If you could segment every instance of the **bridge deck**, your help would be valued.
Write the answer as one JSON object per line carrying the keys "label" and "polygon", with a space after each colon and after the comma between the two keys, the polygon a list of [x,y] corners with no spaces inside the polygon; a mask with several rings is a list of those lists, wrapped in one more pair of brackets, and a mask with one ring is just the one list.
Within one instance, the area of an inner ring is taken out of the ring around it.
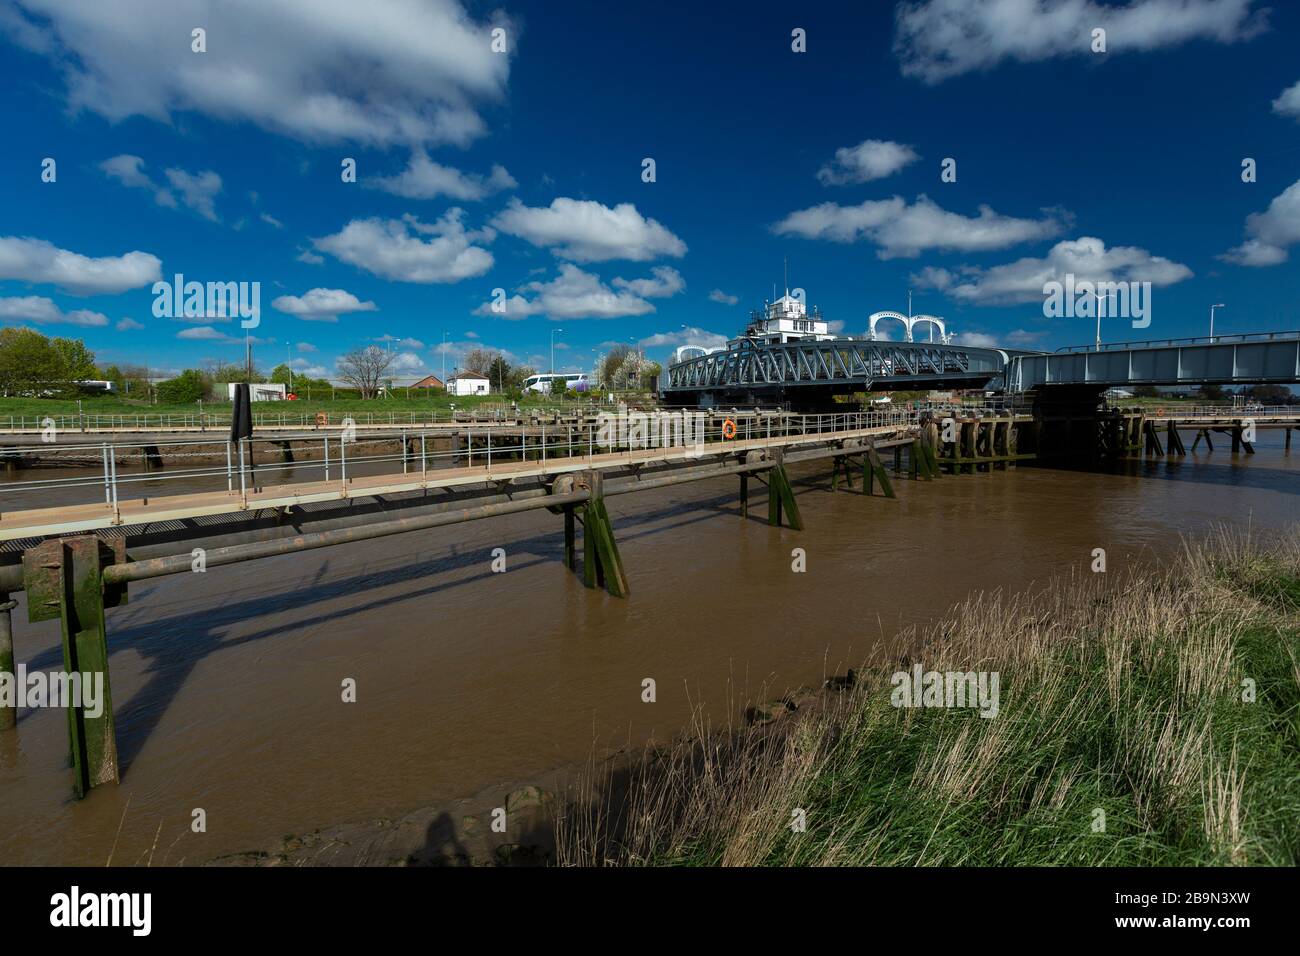
{"label": "bridge deck", "polygon": [[0,516],[0,541],[89,531],[121,525],[141,525],[250,510],[283,508],[304,503],[381,495],[550,476],[593,469],[606,470],[665,463],[683,462],[759,449],[790,447],[888,435],[904,431],[906,426],[888,425],[807,434],[706,443],[700,453],[689,447],[652,448],[549,459],[542,461],[503,461],[436,470],[415,474],[351,477],[344,481],[301,482],[239,491],[214,491],[118,501],[115,508],[103,503],[15,511]]}

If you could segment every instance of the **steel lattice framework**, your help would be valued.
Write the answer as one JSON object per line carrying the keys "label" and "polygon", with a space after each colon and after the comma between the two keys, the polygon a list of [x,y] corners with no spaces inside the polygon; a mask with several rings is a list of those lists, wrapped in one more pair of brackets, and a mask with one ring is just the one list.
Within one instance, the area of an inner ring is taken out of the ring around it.
{"label": "steel lattice framework", "polygon": [[837,339],[776,344],[749,344],[688,359],[669,367],[667,392],[722,392],[761,391],[803,386],[847,386],[855,389],[946,385],[978,387],[1001,375],[1009,358],[1006,352],[996,349],[970,348],[934,343],[885,342],[854,339]]}

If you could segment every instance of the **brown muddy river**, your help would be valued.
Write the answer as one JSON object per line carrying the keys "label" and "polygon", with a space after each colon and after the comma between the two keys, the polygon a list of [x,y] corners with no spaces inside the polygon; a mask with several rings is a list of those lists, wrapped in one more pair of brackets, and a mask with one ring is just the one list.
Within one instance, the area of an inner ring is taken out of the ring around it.
{"label": "brown muddy river", "polygon": [[[1094,547],[1106,548],[1110,570],[1170,556],[1183,534],[1198,535],[1220,521],[1265,529],[1289,526],[1300,513],[1300,465],[1282,452],[1282,433],[1264,430],[1255,456],[1232,458],[1221,435],[1213,453],[1137,466],[1132,475],[1030,469],[917,483],[896,479],[898,500],[829,493],[828,470],[806,465],[793,471],[806,530],[772,529],[751,482],[751,518],[739,519],[734,477],[611,498],[608,503],[633,594],[624,601],[587,589],[562,567],[562,518],[540,511],[133,584],[130,605],[108,611],[111,675],[123,780],[76,801],[71,797],[65,714],[53,709],[22,710],[16,732],[0,734],[0,864],[198,863],[341,822],[396,816],[510,782],[544,781],[548,772],[620,746],[676,735],[698,703],[723,720],[747,703],[842,671],[903,625],[928,621],[974,590],[1023,588],[1071,570],[1086,572]],[[30,669],[56,670],[61,664],[57,621],[29,624],[22,604],[14,613],[16,657]],[[641,703],[641,680],[656,679],[658,702]],[[807,551],[807,572],[791,573],[791,548]],[[341,702],[341,681],[357,680],[357,703]],[[505,548],[508,571],[491,573],[492,551]],[[194,809],[206,811],[207,833],[189,829]]]}

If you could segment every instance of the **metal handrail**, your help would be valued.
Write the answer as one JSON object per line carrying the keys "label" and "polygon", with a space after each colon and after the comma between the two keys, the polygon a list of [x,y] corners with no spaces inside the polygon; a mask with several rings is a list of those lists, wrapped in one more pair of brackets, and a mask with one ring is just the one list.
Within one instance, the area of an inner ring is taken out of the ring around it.
{"label": "metal handrail", "polygon": [[1185,338],[1108,343],[1102,343],[1099,350],[1095,344],[1087,345],[1068,346],[1056,349],[1056,353],[1081,353],[1103,351],[1131,350],[1137,348],[1150,348],[1177,347],[1185,345],[1218,345],[1239,344],[1260,341],[1275,341],[1300,339],[1300,329],[1294,331],[1245,333]]}
{"label": "metal handrail", "polygon": [[[448,436],[420,430],[385,436],[362,436],[345,440],[334,434],[253,437],[236,442],[224,439],[77,443],[68,445],[35,444],[5,447],[6,454],[64,452],[79,453],[99,466],[90,474],[0,482],[0,494],[104,486],[105,506],[116,511],[121,491],[135,484],[214,478],[219,480],[211,490],[246,496],[250,488],[278,485],[277,478],[292,473],[288,481],[301,481],[303,471],[321,471],[326,482],[336,478],[347,485],[349,470],[354,478],[361,467],[370,476],[411,473],[413,466],[421,473],[483,461],[490,467],[494,456],[589,457],[628,447],[658,447],[654,433],[641,436],[649,445],[609,444],[601,441],[599,424],[593,420],[581,424],[541,422],[541,436],[530,436],[516,426],[501,429],[518,435],[495,433],[492,428],[465,433],[466,447],[440,451],[431,450],[428,439]],[[704,446],[715,448],[735,440],[839,433],[874,427],[903,426],[916,422],[919,413],[905,409],[798,415],[738,417],[735,435],[729,439],[724,432],[726,411],[685,410],[692,414],[708,415],[699,432]],[[320,456],[287,462],[268,461],[254,465],[254,449],[268,445],[280,446],[287,441],[319,445]],[[170,460],[194,460],[194,466],[169,467],[165,472],[145,469],[153,450],[179,446],[195,450],[169,453]],[[365,454],[364,447],[401,441],[401,451]],[[128,461],[138,455],[142,470],[119,474],[119,460]],[[628,417],[667,415],[674,412],[631,412]],[[414,440],[418,440],[419,454],[407,451]],[[371,468],[392,465],[374,473]]]}

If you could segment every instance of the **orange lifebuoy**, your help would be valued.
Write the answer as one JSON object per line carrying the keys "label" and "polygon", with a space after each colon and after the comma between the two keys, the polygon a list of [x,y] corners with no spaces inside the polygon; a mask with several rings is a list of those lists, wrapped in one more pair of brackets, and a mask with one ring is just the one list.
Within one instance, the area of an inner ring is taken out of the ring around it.
{"label": "orange lifebuoy", "polygon": [[315,423],[317,428],[328,426],[328,415],[323,412],[318,412],[315,416]]}
{"label": "orange lifebuoy", "polygon": [[724,440],[729,440],[734,439],[737,433],[737,428],[736,423],[729,418],[724,421],[722,428],[722,436]]}
{"label": "orange lifebuoy", "polygon": [[1156,410],[1156,417],[1163,417],[1165,413],[1165,407],[1158,407]]}

